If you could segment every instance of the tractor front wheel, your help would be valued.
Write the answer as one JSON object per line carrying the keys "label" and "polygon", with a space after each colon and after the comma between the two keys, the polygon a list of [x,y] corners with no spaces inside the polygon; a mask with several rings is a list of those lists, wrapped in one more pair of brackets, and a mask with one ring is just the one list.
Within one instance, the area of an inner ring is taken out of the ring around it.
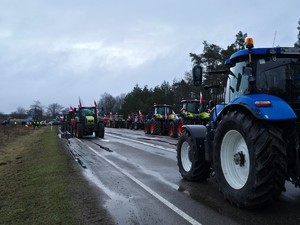
{"label": "tractor front wheel", "polygon": [[280,129],[256,119],[252,116],[239,112],[230,112],[224,115],[216,130],[214,141],[214,147],[213,156],[215,173],[219,189],[227,200],[241,208],[256,208],[264,206],[271,200],[278,197],[283,190],[287,172],[286,147],[286,143],[282,137],[282,133]]}
{"label": "tractor front wheel", "polygon": [[105,130],[104,125],[103,123],[99,123],[98,126],[98,127],[95,133],[95,136],[100,138],[104,138],[104,128]]}
{"label": "tractor front wheel", "polygon": [[77,124],[76,125],[75,134],[77,138],[82,138],[83,136],[83,125],[79,123]]}
{"label": "tractor front wheel", "polygon": [[185,179],[191,181],[205,180],[209,177],[210,173],[210,163],[205,160],[205,155],[204,144],[198,146],[194,144],[192,136],[188,132],[184,132],[180,137],[178,141],[177,148],[177,162],[181,176]]}

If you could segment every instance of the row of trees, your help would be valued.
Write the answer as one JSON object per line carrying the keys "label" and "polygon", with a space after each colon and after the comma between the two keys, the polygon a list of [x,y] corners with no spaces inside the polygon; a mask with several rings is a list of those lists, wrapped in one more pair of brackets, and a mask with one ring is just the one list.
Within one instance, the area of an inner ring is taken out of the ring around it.
{"label": "row of trees", "polygon": [[[22,107],[18,107],[16,111],[11,113],[10,116],[10,117],[18,119],[25,119],[29,116],[36,118],[40,120],[49,119],[55,118],[56,116],[61,114],[64,111],[69,110],[57,103],[54,103],[50,104],[47,106],[43,106],[40,101],[33,101],[35,102],[31,105],[30,105],[29,109],[26,109]],[[2,113],[2,117],[4,116]]]}
{"label": "row of trees", "polygon": [[[191,72],[185,72],[184,77],[180,80],[174,80],[172,84],[165,81],[160,85],[150,89],[148,86],[140,87],[137,83],[131,92],[115,97],[108,93],[103,93],[97,103],[99,107],[99,110],[106,114],[113,113],[117,113],[126,115],[133,112],[138,112],[140,109],[144,114],[148,113],[154,103],[172,105],[175,111],[179,111],[179,104],[182,99],[199,99],[200,92],[203,93],[204,99],[209,99],[211,94],[199,87],[193,85]],[[218,71],[225,70],[224,65],[225,60],[231,56],[234,52],[245,48],[245,39],[247,38],[247,34],[240,31],[235,36],[235,41],[224,49],[215,44],[211,44],[206,41],[203,42],[203,50],[201,54],[193,53],[189,54],[193,67],[195,65],[200,65],[204,68],[204,85],[221,84],[221,88],[225,86],[225,82],[227,78],[227,74],[221,75],[216,75],[205,73],[207,71]],[[26,114],[35,115],[39,117],[54,117],[62,111],[68,111],[68,108],[65,108],[57,103],[50,104],[48,107],[43,107],[39,101],[35,101],[30,107],[28,111],[20,107],[12,115],[18,116]],[[297,40],[294,45],[296,47],[300,47],[300,18],[298,24],[298,33]]]}

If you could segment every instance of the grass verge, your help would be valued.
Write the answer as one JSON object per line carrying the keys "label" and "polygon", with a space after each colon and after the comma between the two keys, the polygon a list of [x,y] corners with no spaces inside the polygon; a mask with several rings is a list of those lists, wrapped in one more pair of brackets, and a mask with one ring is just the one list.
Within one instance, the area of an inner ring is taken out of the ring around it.
{"label": "grass verge", "polygon": [[[111,224],[104,209],[99,208],[99,203],[93,192],[93,188],[82,178],[78,167],[67,152],[62,142],[58,138],[56,130],[48,127],[42,127],[36,130],[20,127],[10,129],[25,129],[18,135],[10,135],[6,141],[3,134],[0,152],[0,224],[88,224]],[[10,134],[15,132],[12,130]]]}

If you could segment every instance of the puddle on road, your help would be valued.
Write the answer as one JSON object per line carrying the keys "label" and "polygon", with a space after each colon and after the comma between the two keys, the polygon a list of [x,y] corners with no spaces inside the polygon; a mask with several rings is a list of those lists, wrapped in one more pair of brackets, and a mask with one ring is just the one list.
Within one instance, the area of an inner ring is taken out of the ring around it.
{"label": "puddle on road", "polygon": [[100,147],[100,148],[105,150],[109,152],[113,152],[113,150],[109,149],[109,148],[95,142],[91,141],[92,143]]}
{"label": "puddle on road", "polygon": [[105,200],[105,204],[103,205],[115,220],[116,224],[130,224],[132,223],[126,223],[132,221],[137,221],[139,220],[137,216],[135,215],[138,215],[137,210],[133,202],[133,198],[122,195],[113,191],[108,187],[103,184],[90,170],[84,170],[84,175],[101,190],[107,195],[107,198],[103,200]]}

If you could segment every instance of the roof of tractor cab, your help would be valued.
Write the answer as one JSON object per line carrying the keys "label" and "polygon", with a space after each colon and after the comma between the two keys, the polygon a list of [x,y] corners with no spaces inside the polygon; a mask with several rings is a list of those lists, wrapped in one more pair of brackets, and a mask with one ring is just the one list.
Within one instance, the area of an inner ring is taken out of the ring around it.
{"label": "roof of tractor cab", "polygon": [[190,102],[199,102],[199,100],[195,99],[193,100],[182,100],[181,103]]}
{"label": "roof of tractor cab", "polygon": [[[296,55],[300,55],[300,48],[288,47],[277,47],[275,48],[252,48],[251,51],[251,55],[254,56],[267,56],[285,54]],[[249,51],[248,49],[244,49],[232,54],[230,58],[226,59],[225,64],[226,66],[230,66],[239,61],[242,59],[244,59],[249,56]]]}
{"label": "roof of tractor cab", "polygon": [[173,107],[171,105],[161,104],[154,104],[153,108],[154,107]]}

